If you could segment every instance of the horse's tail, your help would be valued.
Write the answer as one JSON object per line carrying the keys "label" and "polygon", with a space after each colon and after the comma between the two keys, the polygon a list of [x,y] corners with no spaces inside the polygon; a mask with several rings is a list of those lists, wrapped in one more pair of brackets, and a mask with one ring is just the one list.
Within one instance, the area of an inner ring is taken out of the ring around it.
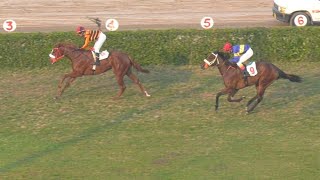
{"label": "horse's tail", "polygon": [[292,82],[298,82],[298,83],[302,82],[302,78],[299,76],[291,74],[287,74],[278,68],[279,78],[282,78],[290,80]]}
{"label": "horse's tail", "polygon": [[149,73],[150,71],[146,69],[143,69],[140,64],[136,63],[130,56],[129,59],[134,68],[139,71],[145,73]]}

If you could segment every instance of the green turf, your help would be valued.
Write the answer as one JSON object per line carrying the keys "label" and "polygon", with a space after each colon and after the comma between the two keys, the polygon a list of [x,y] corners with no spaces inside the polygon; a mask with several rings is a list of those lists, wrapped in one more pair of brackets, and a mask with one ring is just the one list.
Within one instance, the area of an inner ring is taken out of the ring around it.
{"label": "green turf", "polygon": [[0,179],[175,179],[318,179],[320,174],[320,98],[319,63],[307,64],[286,64],[276,64],[284,71],[302,76],[303,83],[293,83],[286,80],[279,80],[267,89],[264,99],[250,116],[245,114],[245,103],[255,95],[255,87],[250,87],[240,91],[237,96],[247,96],[242,103],[228,103],[225,96],[221,96],[219,112],[214,111],[214,96],[224,86],[216,68],[204,71],[195,66],[153,66],[147,67],[152,73],[138,75],[152,97],[148,98],[143,96],[137,87],[126,77],[127,88],[121,100],[112,100],[118,89],[115,78],[111,71],[103,75],[78,78],[59,101],[54,99],[59,78],[69,70],[53,67],[49,69],[0,71]]}

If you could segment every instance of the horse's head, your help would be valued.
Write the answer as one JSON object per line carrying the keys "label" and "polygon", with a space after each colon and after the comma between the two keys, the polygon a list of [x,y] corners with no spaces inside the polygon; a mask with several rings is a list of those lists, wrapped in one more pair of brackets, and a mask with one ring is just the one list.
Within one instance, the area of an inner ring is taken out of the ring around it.
{"label": "horse's head", "polygon": [[55,45],[50,54],[49,55],[52,65],[53,64],[62,59],[66,54],[68,49],[74,49],[78,48],[74,45],[72,44],[62,43],[58,43],[60,44]]}
{"label": "horse's head", "polygon": [[202,68],[200,69],[206,69],[210,67],[210,66],[214,66],[218,64],[219,63],[218,56],[219,56],[218,53],[212,52],[208,57],[203,60],[203,62],[200,67]]}
{"label": "horse's head", "polygon": [[203,62],[200,67],[202,68],[200,69],[206,69],[211,66],[215,66],[225,62],[229,57],[225,54],[222,53],[218,51],[214,52],[212,52],[207,58],[203,60]]}
{"label": "horse's head", "polygon": [[60,60],[64,57],[64,49],[62,45],[61,44],[57,44],[57,46],[56,44],[49,55],[52,65],[53,64]]}

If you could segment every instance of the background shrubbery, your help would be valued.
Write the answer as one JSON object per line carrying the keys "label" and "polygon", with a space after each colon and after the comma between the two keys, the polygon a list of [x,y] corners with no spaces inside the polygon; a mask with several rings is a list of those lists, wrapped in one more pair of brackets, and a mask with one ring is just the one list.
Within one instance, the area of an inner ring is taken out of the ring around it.
{"label": "background shrubbery", "polygon": [[[103,48],[108,50],[117,49],[126,52],[136,59],[139,63],[144,65],[151,64],[163,65],[164,64],[182,65],[189,64],[198,64],[212,51],[220,49],[227,40],[233,43],[247,43],[251,45],[255,53],[252,60],[264,60],[273,62],[282,61],[287,61],[291,62],[298,61],[319,61],[320,53],[320,29],[316,27],[297,28],[288,27],[284,28],[264,28],[232,29],[194,30],[150,30],[130,31],[106,32],[108,38]],[[28,68],[45,67],[50,65],[48,55],[55,44],[61,42],[72,42],[80,47],[83,43],[83,39],[79,37],[73,32],[57,32],[53,33],[6,33],[0,34],[0,63],[1,67],[10,68]],[[64,67],[69,62],[65,60],[58,63]]]}

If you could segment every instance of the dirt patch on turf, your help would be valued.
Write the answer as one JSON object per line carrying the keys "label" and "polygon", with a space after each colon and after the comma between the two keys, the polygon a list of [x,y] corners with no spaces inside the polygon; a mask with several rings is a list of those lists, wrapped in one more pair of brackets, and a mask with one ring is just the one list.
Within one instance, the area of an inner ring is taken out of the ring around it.
{"label": "dirt patch on turf", "polygon": [[[98,17],[104,22],[110,18],[114,18],[118,20],[120,24],[119,30],[138,29],[159,29],[182,28],[201,28],[200,21],[203,17],[208,16],[212,17],[215,23],[214,28],[233,27],[259,27],[282,26],[287,25],[279,22],[272,17],[272,11],[273,1],[257,0],[233,0],[229,1],[209,0],[201,0],[197,1],[189,0],[129,0],[93,0],[89,1],[83,0],[41,0],[40,2],[36,0],[6,0],[0,2],[0,16],[1,24],[7,19],[11,19],[17,22],[17,32],[36,32],[65,31],[73,31],[77,25],[82,25],[89,28],[95,28],[95,25],[85,17]],[[1,27],[0,32],[5,32]]]}

